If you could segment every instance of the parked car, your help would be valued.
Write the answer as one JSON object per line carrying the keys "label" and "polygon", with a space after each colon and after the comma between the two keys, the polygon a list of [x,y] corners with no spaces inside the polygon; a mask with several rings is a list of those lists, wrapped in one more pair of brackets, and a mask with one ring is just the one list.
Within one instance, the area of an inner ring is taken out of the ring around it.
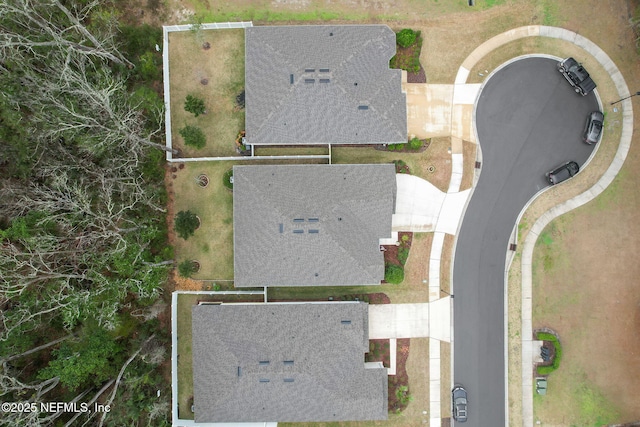
{"label": "parked car", "polygon": [[566,163],[547,173],[547,178],[550,184],[555,185],[564,181],[574,176],[578,173],[579,169],[579,165],[574,161],[570,161]]}
{"label": "parked car", "polygon": [[557,65],[558,71],[562,73],[565,78],[569,82],[576,92],[584,96],[588,94],[596,88],[595,82],[590,78],[589,74],[584,67],[573,58],[569,57],[561,61]]}
{"label": "parked car", "polygon": [[603,123],[604,117],[602,112],[598,111],[593,111],[595,112],[590,113],[587,119],[585,130],[583,138],[586,143],[591,145],[596,143],[600,140],[603,128]]}
{"label": "parked car", "polygon": [[452,391],[452,399],[453,407],[452,414],[455,421],[463,423],[467,421],[467,407],[468,403],[467,398],[467,393],[463,386],[457,384]]}

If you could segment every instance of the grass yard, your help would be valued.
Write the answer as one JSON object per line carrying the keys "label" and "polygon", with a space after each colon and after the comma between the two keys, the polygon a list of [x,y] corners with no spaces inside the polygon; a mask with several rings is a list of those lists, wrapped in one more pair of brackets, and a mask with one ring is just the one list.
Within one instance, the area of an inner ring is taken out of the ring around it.
{"label": "grass yard", "polygon": [[296,155],[328,155],[329,151],[327,146],[287,146],[279,147],[259,146],[255,146],[254,156],[273,156]]}
{"label": "grass yard", "polygon": [[[172,138],[173,147],[181,150],[181,157],[230,156],[238,155],[235,150],[235,140],[238,132],[244,128],[244,110],[237,109],[235,97],[244,90],[244,29],[222,29],[220,30],[208,30],[173,32],[169,34],[169,58]],[[199,150],[185,145],[178,131],[186,125],[198,126],[204,132],[207,138],[206,146]],[[186,95],[192,95],[204,100],[207,113],[197,117],[184,110]],[[208,49],[203,48],[204,43],[211,45]]]}
{"label": "grass yard", "polygon": [[449,1],[443,1],[433,0],[416,2],[416,0],[399,0],[392,2],[381,2],[377,0],[361,0],[357,2],[334,2],[328,3],[323,0],[295,0],[287,2],[264,0],[237,0],[222,7],[214,0],[190,0],[191,5],[203,22],[218,22],[244,20],[251,20],[261,25],[288,22],[292,21],[313,23],[319,21],[337,20],[351,22],[358,21],[371,22],[388,21],[392,23],[458,13],[462,14],[490,8],[506,3],[506,0],[476,0],[475,8],[469,8],[467,0]]}
{"label": "grass yard", "polygon": [[[451,143],[450,138],[432,138],[431,143],[427,149],[422,152],[410,153],[377,150],[372,147],[336,147],[332,148],[332,163],[336,164],[373,163],[390,163],[394,160],[403,160],[409,167],[412,175],[418,176],[428,181],[433,184],[441,190],[446,192],[448,188],[451,174],[451,155],[449,151],[451,147]],[[435,171],[431,172],[427,169],[431,166],[435,166]]]}
{"label": "grass yard", "polygon": [[[636,222],[639,216],[632,206],[622,202],[619,197],[633,197],[636,204],[638,197],[614,187],[605,197],[616,200],[613,217],[594,202],[574,213],[567,214],[551,223],[539,237],[534,255],[534,308],[533,312],[534,328],[549,327],[559,333],[563,349],[563,357],[559,369],[550,374],[547,396],[535,396],[534,403],[535,418],[545,425],[553,424],[589,426],[636,421],[640,413],[640,404],[635,396],[640,392],[640,385],[637,380],[640,376],[640,339],[636,336],[639,298],[637,290],[630,286],[640,273],[639,266],[625,263],[625,253],[638,248],[637,236],[640,228],[611,230],[610,224]],[[600,262],[606,252],[607,264]],[[607,242],[604,238],[614,238],[614,242]]]}
{"label": "grass yard", "polygon": [[[176,177],[170,179],[170,189],[174,195],[174,209],[176,213],[182,210],[189,210],[198,215],[201,221],[201,225],[189,239],[185,240],[176,236],[175,241],[175,252],[178,263],[187,260],[197,260],[201,266],[200,271],[192,276],[197,279],[228,280],[233,278],[233,205],[232,192],[222,185],[223,174],[233,166],[233,162],[199,162],[195,163],[186,163],[183,169],[179,169],[171,175]],[[203,188],[195,181],[200,174],[205,174],[210,179],[207,187]]]}

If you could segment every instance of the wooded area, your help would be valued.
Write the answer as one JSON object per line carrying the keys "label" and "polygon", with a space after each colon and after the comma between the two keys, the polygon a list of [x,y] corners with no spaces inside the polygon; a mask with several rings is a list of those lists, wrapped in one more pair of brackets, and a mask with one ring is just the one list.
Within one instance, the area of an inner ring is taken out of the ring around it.
{"label": "wooded area", "polygon": [[110,413],[28,412],[2,413],[0,425],[170,425],[170,380],[162,377],[168,358],[169,329],[162,328],[158,316],[163,310],[162,292],[174,254],[167,242],[164,178],[163,103],[155,88],[161,86],[161,55],[155,48],[162,40],[160,28],[126,25],[119,22],[117,10],[111,3],[86,0],[52,0],[40,3],[23,0],[0,0],[0,400],[4,402],[95,402],[111,405]]}

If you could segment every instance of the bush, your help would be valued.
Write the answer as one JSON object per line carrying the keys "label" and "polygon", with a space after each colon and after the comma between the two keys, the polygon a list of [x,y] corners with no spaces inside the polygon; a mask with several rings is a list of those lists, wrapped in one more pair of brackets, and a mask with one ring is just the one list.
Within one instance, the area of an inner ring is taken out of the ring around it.
{"label": "bush", "polygon": [[397,44],[402,47],[406,48],[414,44],[416,40],[417,36],[416,32],[410,29],[404,29],[396,34],[396,38]]}
{"label": "bush", "polygon": [[403,267],[393,264],[388,264],[385,269],[385,281],[392,284],[400,284],[404,279],[404,271]]}
{"label": "bush", "polygon": [[195,230],[200,226],[200,222],[197,216],[193,212],[186,210],[188,211],[180,211],[176,216],[174,222],[174,228],[178,236],[186,240],[187,239],[194,234]]}
{"label": "bush", "polygon": [[402,263],[400,264],[405,265],[409,255],[409,248],[407,247],[400,247],[398,250],[398,260]]}
{"label": "bush", "polygon": [[203,148],[206,144],[206,137],[202,130],[195,126],[187,125],[178,131],[183,138],[186,145],[199,149]]}
{"label": "bush", "polygon": [[423,146],[423,142],[419,138],[415,137],[409,141],[409,145],[410,149],[414,150],[418,150]]}
{"label": "bush", "polygon": [[184,106],[185,111],[192,113],[197,117],[202,114],[205,114],[206,110],[205,104],[203,99],[196,97],[192,95],[187,95]]}
{"label": "bush", "polygon": [[195,268],[194,264],[191,260],[187,260],[182,262],[178,265],[178,272],[181,277],[187,278],[191,277],[192,274],[195,273]]}
{"label": "bush", "polygon": [[551,365],[545,366],[538,366],[537,369],[539,375],[547,375],[559,368],[560,363],[562,356],[562,350],[561,345],[558,339],[555,335],[549,333],[543,332],[539,332],[537,335],[538,340],[549,341],[553,343],[555,350],[555,354]]}
{"label": "bush", "polygon": [[231,182],[231,178],[233,175],[233,169],[228,169],[223,175],[223,185],[228,188],[232,190],[233,190],[233,183]]}
{"label": "bush", "polygon": [[160,70],[159,63],[156,62],[156,56],[152,51],[148,51],[139,57],[139,65],[137,69],[139,75],[142,80],[147,81],[151,81],[159,79],[161,75]]}

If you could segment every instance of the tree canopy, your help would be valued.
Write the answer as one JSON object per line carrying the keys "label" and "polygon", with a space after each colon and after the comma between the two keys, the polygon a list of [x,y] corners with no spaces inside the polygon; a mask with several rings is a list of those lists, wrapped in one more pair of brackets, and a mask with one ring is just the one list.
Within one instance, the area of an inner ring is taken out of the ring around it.
{"label": "tree canopy", "polygon": [[[101,387],[116,384],[115,377],[128,354],[143,357],[133,334],[161,295],[172,256],[167,240],[165,213],[166,195],[163,184],[162,102],[146,78],[159,78],[160,72],[152,69],[159,55],[148,43],[158,39],[138,40],[135,55],[126,50],[116,13],[107,6],[81,0],[36,2],[25,0],[0,0],[0,145],[0,272],[0,397],[5,401],[70,400],[67,391],[100,392]],[[13,425],[47,425],[60,415],[21,414],[10,414],[7,422]],[[128,386],[119,387],[117,396],[123,397]],[[146,331],[157,342],[162,336]]]}

